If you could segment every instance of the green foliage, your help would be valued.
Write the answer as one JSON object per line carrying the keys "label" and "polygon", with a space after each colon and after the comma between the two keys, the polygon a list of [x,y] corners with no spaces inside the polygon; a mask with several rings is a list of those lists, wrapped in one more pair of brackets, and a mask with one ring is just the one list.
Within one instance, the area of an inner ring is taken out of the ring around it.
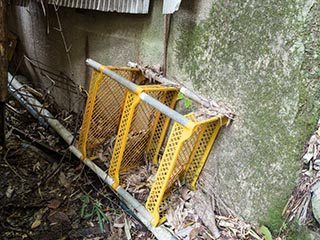
{"label": "green foliage", "polygon": [[191,107],[192,103],[192,101],[188,98],[185,97],[183,93],[179,92],[178,97],[177,95],[177,100],[184,100],[184,104],[185,108],[187,108]]}
{"label": "green foliage", "polygon": [[[83,204],[82,203],[81,213],[81,217],[85,219],[91,218],[91,219],[95,216],[97,216],[98,221],[100,229],[103,234],[104,231],[104,227],[103,223],[104,221],[108,222],[108,218],[106,214],[104,213],[102,209],[103,205],[97,200],[95,200],[92,202],[91,203],[90,198],[88,195],[84,195],[80,198]],[[90,210],[90,205],[92,206],[91,211]]]}
{"label": "green foliage", "polygon": [[177,98],[177,100],[181,100],[185,98],[184,97],[183,93],[179,92]]}
{"label": "green foliage", "polygon": [[272,240],[272,235],[270,231],[266,226],[262,225],[260,228],[261,233],[264,235],[265,240]]}

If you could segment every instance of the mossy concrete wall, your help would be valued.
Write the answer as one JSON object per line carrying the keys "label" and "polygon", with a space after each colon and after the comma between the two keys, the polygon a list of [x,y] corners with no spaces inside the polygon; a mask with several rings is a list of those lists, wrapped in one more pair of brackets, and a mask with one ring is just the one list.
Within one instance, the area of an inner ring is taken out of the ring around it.
{"label": "mossy concrete wall", "polygon": [[[319,80],[319,50],[315,47],[319,46],[319,39],[314,39],[318,30],[314,30],[319,7],[315,1],[221,1],[213,2],[209,16],[198,23],[190,30],[190,23],[186,26],[181,25],[182,33],[176,43],[175,52],[180,68],[191,80],[195,88],[214,99],[221,100],[233,107],[237,115],[236,119],[231,126],[222,131],[209,161],[203,174],[205,192],[218,194],[237,214],[252,221],[263,220],[274,207],[285,202],[296,181],[300,155],[303,149],[303,142],[318,117],[319,103],[319,84],[315,82]],[[313,105],[311,109],[308,100]],[[303,66],[310,66],[308,70]],[[312,71],[313,77],[309,76]]]}
{"label": "mossy concrete wall", "polygon": [[[295,183],[299,166],[299,157],[303,148],[303,141],[312,130],[318,116],[319,103],[315,100],[318,96],[319,53],[317,49],[319,42],[315,24],[319,7],[314,0],[278,1],[256,1],[195,0],[183,1],[180,10],[173,15],[170,34],[168,57],[168,76],[183,82],[212,99],[223,101],[232,107],[237,115],[236,120],[229,126],[222,130],[202,174],[203,190],[210,195],[215,194],[239,215],[251,221],[258,221],[264,217],[268,210],[288,197]],[[52,30],[58,25],[54,11],[50,8],[50,20],[51,32],[47,36],[45,32],[45,21],[39,5],[33,4],[27,8],[11,7],[11,28],[18,33],[21,40],[19,50],[31,57],[71,76],[76,83],[86,87],[89,77],[84,63],[86,56],[108,65],[125,65],[129,61],[137,61],[147,64],[162,63],[164,31],[163,31],[162,1],[151,1],[150,13],[146,15],[134,15],[88,11],[79,11],[60,7],[59,14],[66,40],[72,47],[70,53],[72,64],[71,71],[59,32]],[[33,72],[30,67],[22,68],[24,73],[33,77],[36,82],[46,82],[39,72]],[[56,99],[63,107],[71,94],[61,91],[56,93]],[[207,197],[198,191],[200,197]]]}

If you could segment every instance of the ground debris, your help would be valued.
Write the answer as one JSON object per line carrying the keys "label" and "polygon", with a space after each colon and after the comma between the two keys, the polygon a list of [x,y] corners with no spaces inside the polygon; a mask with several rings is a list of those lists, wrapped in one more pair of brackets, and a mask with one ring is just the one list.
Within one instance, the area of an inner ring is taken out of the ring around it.
{"label": "ground debris", "polygon": [[[6,190],[0,196],[0,239],[85,239],[156,239],[139,221],[129,215],[125,214],[126,210],[122,210],[121,206],[123,205],[97,176],[69,154],[68,147],[55,132],[42,126],[14,100],[10,100],[10,110],[6,117],[8,129],[7,134],[7,149],[0,157],[0,176],[0,188]],[[65,111],[56,111],[51,103],[51,113],[59,112],[55,116],[68,130],[76,135],[79,129],[75,128],[81,124],[75,124],[81,116]],[[124,224],[114,229],[113,224],[116,220]],[[85,206],[81,200],[84,195],[89,199]],[[82,215],[86,207],[88,211],[89,219]],[[69,157],[69,161],[64,160]]]}
{"label": "ground debris", "polygon": [[[140,223],[132,217],[128,215],[121,209],[119,200],[113,195],[103,182],[93,173],[83,166],[80,171],[76,168],[79,164],[79,159],[73,159],[59,163],[59,158],[53,164],[47,161],[32,148],[28,148],[23,150],[18,150],[22,145],[22,140],[12,133],[8,141],[8,145],[16,146],[7,154],[7,161],[14,167],[16,172],[23,176],[24,180],[19,179],[10,169],[4,161],[3,156],[1,156],[0,163],[2,167],[0,170],[0,188],[7,190],[0,195],[0,238],[3,239],[72,239],[70,240],[83,239],[154,239],[151,233]],[[96,215],[87,219],[81,218],[81,211],[83,204],[80,199],[82,195],[87,195],[91,198],[89,205],[96,201],[101,202],[101,210],[105,213],[108,218],[108,223],[104,223],[104,232],[100,232],[99,221]],[[114,227],[117,222],[118,226]],[[52,174],[56,171],[55,175]]]}
{"label": "ground debris", "polygon": [[283,215],[286,223],[292,223],[296,221],[298,224],[304,226],[311,223],[316,219],[320,224],[320,215],[317,210],[319,208],[314,208],[315,205],[319,206],[320,200],[320,193],[319,195],[320,187],[320,119],[317,124],[316,129],[314,133],[311,137],[305,149],[305,152],[302,157],[301,161],[303,165],[302,166],[300,174],[299,181],[287,203],[286,207],[283,211]]}
{"label": "ground debris", "polygon": [[167,222],[164,223],[175,235],[179,239],[184,239],[188,240],[195,239],[218,239],[225,240],[233,239],[256,240],[262,240],[263,236],[259,233],[257,233],[259,229],[251,224],[246,223],[238,218],[218,215],[212,216],[217,228],[216,230],[212,230],[212,226],[205,226],[200,216],[194,208],[194,204],[201,204],[195,200],[194,195],[196,193],[191,191],[185,187],[181,187],[166,201],[172,203],[166,214]]}
{"label": "ground debris", "polygon": [[[260,231],[258,227],[249,224],[235,217],[228,217],[217,215],[215,219],[212,215],[213,222],[217,228],[216,232],[212,226],[205,226],[201,218],[193,206],[196,204],[203,204],[196,201],[194,197],[195,192],[189,190],[186,186],[182,185],[178,181],[174,185],[168,197],[166,198],[161,207],[161,211],[165,212],[166,220],[165,225],[177,239],[186,240],[199,239],[218,239],[225,240],[229,239],[258,240],[263,240],[263,235],[257,231]],[[142,204],[146,203],[157,169],[157,165],[147,162],[120,174],[121,175],[122,184],[126,186],[126,190],[138,200]],[[116,223],[115,227],[120,227],[124,228],[124,220],[120,223]]]}
{"label": "ground debris", "polygon": [[[15,111],[9,111],[6,117],[8,123],[7,140],[7,150],[0,155],[0,188],[5,190],[0,195],[0,239],[68,239],[72,240],[85,239],[154,239],[153,235],[139,222],[132,217],[125,214],[125,210],[121,209],[119,200],[112,194],[107,186],[96,175],[81,164],[68,153],[66,144],[54,132],[39,125],[26,111],[20,110],[20,105],[12,100],[10,104],[14,106]],[[108,218],[108,222],[104,222],[102,232],[100,226],[100,222],[97,215],[87,219],[80,217],[83,206],[81,199],[82,195],[91,196],[89,205],[97,201],[101,204],[101,210]],[[58,119],[74,133],[74,127],[75,117],[73,113],[65,112],[59,112]],[[122,216],[123,227],[115,229],[112,225],[119,216]]]}

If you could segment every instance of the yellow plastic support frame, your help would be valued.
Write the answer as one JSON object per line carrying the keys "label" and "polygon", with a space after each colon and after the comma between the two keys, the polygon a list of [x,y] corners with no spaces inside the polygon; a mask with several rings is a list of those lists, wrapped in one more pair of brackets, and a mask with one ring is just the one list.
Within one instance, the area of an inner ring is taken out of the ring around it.
{"label": "yellow plastic support frame", "polygon": [[[195,191],[196,189],[196,183],[199,177],[207,159],[209,155],[216,138],[222,126],[226,125],[228,121],[229,121],[227,117],[224,117],[219,120],[207,123],[205,127],[201,131],[201,133],[199,133],[198,140],[194,148],[190,158],[192,160],[188,162],[185,170],[183,182],[188,186],[190,190]],[[213,130],[209,131],[211,127]]]}
{"label": "yellow plastic support frame", "polygon": [[[91,120],[94,108],[94,104],[90,104],[88,107],[88,113],[86,110],[87,115],[83,116],[86,121],[83,121],[81,129],[82,129],[82,133],[83,137],[81,139],[80,150],[82,153],[82,155],[80,159],[83,160],[86,158],[87,154],[86,149],[86,145],[88,138],[90,127]],[[88,103],[94,103],[96,99],[97,95],[98,88],[103,78],[103,71],[106,67],[107,66],[103,66],[99,69],[99,73],[97,79],[92,85],[90,83]],[[94,78],[94,74],[93,72],[92,78]]]}
{"label": "yellow plastic support frame", "polygon": [[[85,159],[87,156],[87,144],[89,136],[90,131],[90,127],[93,120],[92,119],[99,87],[105,75],[104,76],[103,70],[106,68],[113,71],[125,71],[130,72],[129,78],[128,80],[132,81],[135,73],[140,73],[140,71],[138,68],[121,67],[109,66],[103,66],[97,71],[95,70],[93,71],[90,83],[89,91],[84,114],[78,144],[79,149],[82,154],[81,160]],[[141,73],[136,81],[138,83],[142,82],[145,78]],[[95,159],[94,155],[93,157],[90,159]],[[124,101],[121,99],[118,101]]]}
{"label": "yellow plastic support frame", "polygon": [[[154,125],[151,132],[152,139],[147,147],[147,157],[150,162],[151,160],[153,164],[157,164],[158,162],[158,155],[160,151],[163,142],[166,136],[168,127],[170,122],[170,118],[166,116],[166,115],[158,111],[156,115],[156,122],[159,124],[154,124]],[[161,102],[173,109],[175,107],[177,99],[178,91],[170,91],[163,95]]]}
{"label": "yellow plastic support frame", "polygon": [[[159,168],[156,174],[155,179],[148,197],[146,204],[147,209],[153,217],[151,224],[156,227],[161,222],[162,222],[166,219],[160,218],[160,209],[165,195],[167,195],[167,191],[170,187],[172,183],[172,175],[175,169],[178,158],[184,144],[199,128],[201,128],[198,134],[195,147],[192,151],[188,160],[185,170],[182,174],[187,179],[190,186],[194,185],[198,178],[204,165],[216,137],[221,126],[227,123],[227,118],[223,117],[221,119],[218,117],[212,117],[214,118],[199,122],[190,121],[190,128],[181,126],[179,123],[175,122],[171,131],[168,142],[166,146],[165,151],[161,160]],[[200,144],[203,139],[203,135],[206,131],[206,126],[213,123],[217,124],[208,144],[204,147],[200,147],[200,152],[198,149]],[[196,156],[201,159],[201,164],[198,163],[197,159],[193,159]],[[190,115],[188,116],[190,120]]]}
{"label": "yellow plastic support frame", "polygon": [[[124,159],[123,159],[127,144],[131,126],[135,112],[137,106],[140,102],[139,94],[143,91],[150,92],[162,92],[164,93],[160,101],[163,101],[171,106],[174,106],[176,100],[177,90],[171,87],[164,87],[160,85],[153,85],[149,86],[148,85],[144,86],[139,86],[135,94],[128,90],[122,116],[112,157],[109,168],[108,175],[112,178],[114,182],[113,187],[115,190],[120,184],[120,176],[119,176]],[[146,147],[146,151],[147,155],[158,155],[158,151],[160,150],[161,144],[164,139],[167,127],[168,127],[170,119],[165,115],[164,121],[160,122],[159,121],[160,112],[157,112],[152,124],[152,129],[148,143]],[[150,149],[150,144],[155,141],[155,148]],[[155,136],[156,129],[161,132],[160,136]],[[170,93],[170,92],[174,92],[174,94],[166,98],[166,95]]]}
{"label": "yellow plastic support frame", "polygon": [[122,160],[126,145],[126,141],[123,139],[127,139],[129,134],[131,122],[130,122],[132,119],[134,114],[134,110],[137,105],[140,101],[140,97],[136,97],[136,94],[132,92],[127,92],[126,100],[126,104],[124,108],[120,124],[112,157],[109,168],[108,175],[112,178],[114,182],[112,186],[115,190],[118,187],[120,182],[119,175]]}

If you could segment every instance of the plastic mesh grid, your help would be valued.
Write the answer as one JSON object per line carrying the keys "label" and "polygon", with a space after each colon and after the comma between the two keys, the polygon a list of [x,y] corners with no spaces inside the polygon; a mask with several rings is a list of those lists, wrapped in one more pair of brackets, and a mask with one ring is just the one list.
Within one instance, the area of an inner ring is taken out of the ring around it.
{"label": "plastic mesh grid", "polygon": [[[145,159],[146,153],[146,148],[149,142],[151,130],[153,126],[157,110],[150,105],[144,102],[140,102],[135,109],[133,118],[131,124],[130,132],[126,141],[126,146],[123,159],[121,165],[121,171],[125,171],[135,166],[140,162]],[[157,91],[155,92],[150,92],[149,95],[159,100],[164,93]]]}
{"label": "plastic mesh grid", "polygon": [[[158,155],[163,141],[164,141],[167,131],[168,126],[170,122],[170,118],[168,117],[164,114],[158,111],[157,110],[157,114],[156,118],[158,118],[157,124],[154,127],[152,131],[152,140],[151,140],[147,149],[147,160],[157,164],[158,161]],[[178,91],[168,91],[163,94],[162,101],[165,105],[169,106],[172,108],[174,108],[176,102],[177,94],[178,96]]]}
{"label": "plastic mesh grid", "polygon": [[170,191],[175,181],[180,178],[185,180],[189,186],[193,188],[203,167],[216,137],[221,126],[225,124],[227,119],[223,118],[223,122],[216,118],[212,118],[201,122],[196,121],[193,114],[185,116],[195,123],[194,129],[190,130],[175,122],[170,135],[153,184],[147,200],[146,207],[153,217],[152,224],[155,226],[164,220],[165,214],[162,205],[163,201]]}
{"label": "plastic mesh grid", "polygon": [[220,122],[216,121],[214,122],[210,122],[206,124],[201,135],[200,141],[198,141],[198,145],[196,146],[192,156],[191,155],[191,160],[189,164],[187,165],[185,174],[184,175],[184,182],[188,185],[190,189],[195,190],[196,188],[196,182],[203,168],[214,141],[220,129]]}
{"label": "plastic mesh grid", "polygon": [[[140,101],[139,96],[132,92],[128,92],[118,133],[110,165],[108,174],[114,181],[113,187],[116,188],[120,183],[119,175],[120,173],[138,165],[141,161],[146,160],[147,147],[153,138],[154,131],[151,130],[155,128],[155,126],[165,132],[167,127],[164,123],[168,122],[170,120],[163,120],[161,123],[157,117],[161,113],[150,105],[142,101]],[[144,91],[154,98],[167,104],[172,105],[172,102],[175,102],[174,94],[167,94],[172,91],[176,93],[176,88],[166,87],[157,85],[151,86],[140,86]],[[156,149],[161,149],[157,145],[161,145],[162,142],[156,142]],[[166,94],[172,97],[166,97]],[[171,98],[171,102],[167,100]]]}
{"label": "plastic mesh grid", "polygon": [[[111,137],[116,135],[121,115],[124,97],[127,90],[121,85],[107,76],[95,70],[94,69],[90,84],[89,93],[84,114],[79,140],[79,148],[83,155],[83,157],[87,157],[87,150],[97,147]],[[125,68],[107,67],[123,77],[131,81],[139,78],[140,73],[137,69]]]}
{"label": "plastic mesh grid", "polygon": [[184,171],[190,157],[192,151],[198,138],[199,133],[202,127],[198,127],[193,133],[190,138],[183,142],[182,146],[176,161],[175,166],[173,170],[166,188],[166,191],[170,189],[170,188],[174,183],[179,178],[181,173]]}
{"label": "plastic mesh grid", "polygon": [[159,208],[169,180],[172,171],[183,142],[182,136],[186,129],[179,124],[175,122],[173,127],[167,144],[158,170],[148,198],[147,200],[146,207],[151,214],[152,214],[154,218],[152,224],[154,225],[158,224],[159,218]]}

